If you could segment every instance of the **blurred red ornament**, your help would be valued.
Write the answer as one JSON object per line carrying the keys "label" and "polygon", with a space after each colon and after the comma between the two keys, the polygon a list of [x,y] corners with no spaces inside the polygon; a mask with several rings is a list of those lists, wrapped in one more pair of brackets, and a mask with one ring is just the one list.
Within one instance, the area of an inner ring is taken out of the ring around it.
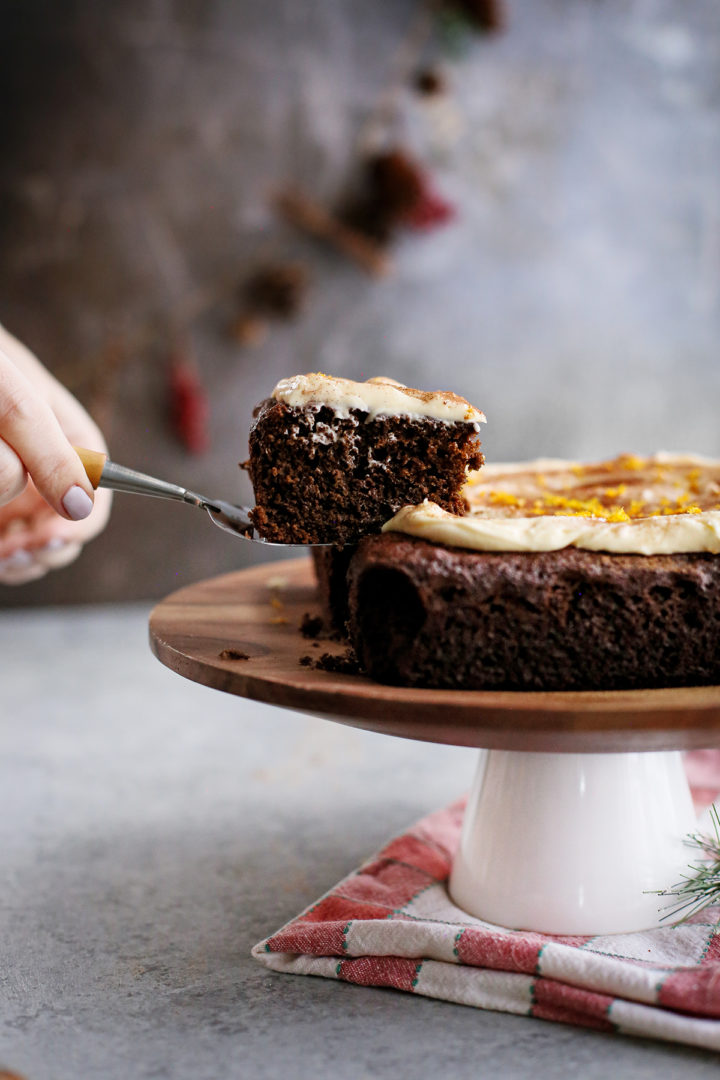
{"label": "blurred red ornament", "polygon": [[186,449],[193,453],[199,454],[208,450],[210,444],[209,433],[209,403],[207,394],[195,366],[185,355],[175,356],[171,361],[168,386],[171,424],[175,434]]}
{"label": "blurred red ornament", "polygon": [[404,214],[404,223],[411,228],[419,230],[427,230],[447,224],[456,218],[457,212],[456,207],[431,190],[426,188],[412,207]]}
{"label": "blurred red ornament", "polygon": [[404,149],[396,148],[372,155],[364,163],[359,193],[346,209],[346,216],[356,228],[384,243],[390,243],[398,227],[428,230],[446,224],[456,216],[456,208],[435,192],[423,165]]}

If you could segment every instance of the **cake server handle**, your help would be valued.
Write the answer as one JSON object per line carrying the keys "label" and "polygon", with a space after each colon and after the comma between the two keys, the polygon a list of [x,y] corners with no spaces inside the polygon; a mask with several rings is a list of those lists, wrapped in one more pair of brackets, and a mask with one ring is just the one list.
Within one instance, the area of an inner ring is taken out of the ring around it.
{"label": "cake server handle", "polygon": [[112,462],[106,454],[77,447],[73,447],[81,460],[93,488],[103,487],[122,492],[145,495],[190,503],[199,506],[206,506],[210,501],[182,487],[147,475]]}
{"label": "cake server handle", "polygon": [[147,475],[112,462],[106,454],[74,446],[93,488],[104,487],[120,492],[143,495],[184,502],[205,510],[217,526],[234,535],[257,542],[267,543],[256,533],[247,508],[203,496],[180,486]]}

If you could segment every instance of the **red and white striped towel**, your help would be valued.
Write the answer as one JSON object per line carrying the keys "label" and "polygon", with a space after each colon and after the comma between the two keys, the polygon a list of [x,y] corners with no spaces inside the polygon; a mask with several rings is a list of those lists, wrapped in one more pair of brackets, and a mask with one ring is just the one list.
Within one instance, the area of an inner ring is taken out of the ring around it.
{"label": "red and white striped towel", "polygon": [[[637,933],[588,937],[565,937],[505,929],[468,916],[451,902],[446,885],[458,841],[464,808],[462,800],[419,821],[271,937],[254,947],[253,956],[274,971],[324,976],[368,986],[382,986],[467,1005],[720,1050],[720,908],[708,908],[683,924]],[[685,760],[694,795],[704,804],[720,792],[720,750],[689,753]]]}

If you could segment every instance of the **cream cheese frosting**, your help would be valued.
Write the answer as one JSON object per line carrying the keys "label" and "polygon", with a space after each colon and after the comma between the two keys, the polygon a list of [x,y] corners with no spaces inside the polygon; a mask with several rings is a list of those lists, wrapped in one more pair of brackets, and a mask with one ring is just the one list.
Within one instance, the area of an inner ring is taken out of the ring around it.
{"label": "cream cheese frosting", "polygon": [[348,417],[353,409],[365,412],[371,420],[381,416],[436,419],[448,423],[462,422],[478,424],[485,421],[485,416],[465,399],[450,392],[427,392],[408,387],[387,377],[378,376],[365,382],[358,382],[321,373],[312,373],[282,379],[273,390],[272,397],[293,408],[305,408],[309,406],[330,407],[339,417]]}
{"label": "cream cheese frosting", "polygon": [[660,453],[642,459],[630,454],[593,464],[546,459],[525,463],[486,466],[470,476],[464,491],[470,506],[467,516],[452,515],[430,502],[402,509],[383,527],[384,531],[397,531],[445,545],[484,551],[549,551],[571,546],[588,550],[625,554],[720,553],[720,462],[691,454]]}

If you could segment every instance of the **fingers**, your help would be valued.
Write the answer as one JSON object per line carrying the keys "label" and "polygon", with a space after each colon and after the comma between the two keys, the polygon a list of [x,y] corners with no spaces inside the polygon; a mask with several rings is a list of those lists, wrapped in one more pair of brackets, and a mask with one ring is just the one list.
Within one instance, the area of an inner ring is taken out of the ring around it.
{"label": "fingers", "polygon": [[7,450],[0,449],[0,506],[23,490],[27,473],[32,478],[37,489],[50,506],[65,519],[76,521],[86,518],[93,508],[93,492],[80,460],[63,433],[57,418],[47,401],[41,396],[27,377],[0,347],[0,437]]}
{"label": "fingers", "polygon": [[80,554],[82,547],[80,543],[64,541],[60,538],[53,538],[41,547],[31,550],[19,549],[5,559],[0,559],[0,585],[19,585],[28,583],[43,576],[50,570],[57,569],[70,563]]}
{"label": "fingers", "polygon": [[7,585],[15,585],[24,584],[42,576],[47,572],[28,551],[20,549],[7,559],[0,561],[0,584]]}
{"label": "fingers", "polygon": [[21,585],[39,578],[48,572],[65,566],[79,556],[84,545],[102,530],[109,514],[112,493],[106,490],[98,491],[94,512],[88,519],[78,522],[70,522],[56,515],[38,493],[32,481],[28,481],[25,491],[6,507],[0,507],[0,589],[6,585]]}
{"label": "fingers", "polygon": [[22,494],[27,484],[27,472],[17,453],[0,437],[0,505],[4,505]]}

